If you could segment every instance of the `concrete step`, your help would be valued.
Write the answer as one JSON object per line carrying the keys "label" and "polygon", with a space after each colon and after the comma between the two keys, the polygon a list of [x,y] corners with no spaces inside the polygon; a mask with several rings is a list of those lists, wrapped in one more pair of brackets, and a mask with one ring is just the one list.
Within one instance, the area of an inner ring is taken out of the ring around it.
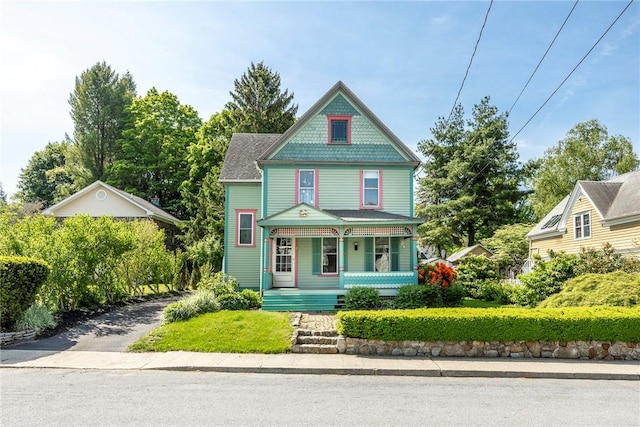
{"label": "concrete step", "polygon": [[333,329],[326,330],[308,329],[298,329],[298,336],[326,336],[333,337],[333,336],[337,337],[337,330]]}
{"label": "concrete step", "polygon": [[314,344],[333,345],[333,346],[337,345],[338,337],[336,336],[331,336],[309,335],[298,335],[297,342],[299,344]]}
{"label": "concrete step", "polygon": [[300,353],[323,354],[337,354],[339,349],[334,345],[310,344],[296,344],[292,346],[292,353]]}

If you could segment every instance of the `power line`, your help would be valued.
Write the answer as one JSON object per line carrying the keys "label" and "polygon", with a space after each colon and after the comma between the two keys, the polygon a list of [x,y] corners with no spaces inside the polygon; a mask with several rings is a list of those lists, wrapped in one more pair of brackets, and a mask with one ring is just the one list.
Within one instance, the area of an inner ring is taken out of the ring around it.
{"label": "power line", "polygon": [[487,11],[477,40],[463,79],[454,102],[448,118],[447,123],[449,121],[457,103],[469,72],[471,66],[479,44],[484,29],[494,0],[491,0]]}
{"label": "power line", "polygon": [[629,2],[616,18],[589,50],[565,78],[538,109],[516,133],[510,140],[509,142],[513,141],[518,134],[528,125],[564,84],[587,57],[595,48],[598,44],[626,11],[630,7],[634,0],[630,0]]}
{"label": "power line", "polygon": [[527,87],[537,71],[543,61],[548,53],[555,42],[558,36],[563,29],[565,25],[569,18],[572,14],[579,1],[580,0],[576,0],[572,8],[554,37],[547,49],[535,68],[524,86],[517,97],[513,104],[508,111],[507,114],[510,114],[516,104]]}

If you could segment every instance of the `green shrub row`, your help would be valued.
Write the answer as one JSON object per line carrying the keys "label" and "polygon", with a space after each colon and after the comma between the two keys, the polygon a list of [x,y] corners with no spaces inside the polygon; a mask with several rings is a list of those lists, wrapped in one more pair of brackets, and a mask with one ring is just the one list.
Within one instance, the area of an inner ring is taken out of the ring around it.
{"label": "green shrub row", "polygon": [[489,309],[465,308],[370,311],[347,311],[338,313],[338,330],[340,334],[350,337],[391,341],[525,341],[543,340],[548,341],[592,340],[636,342],[640,341],[640,308],[606,307],[567,307],[565,308],[531,309],[521,308],[493,308]]}
{"label": "green shrub row", "polygon": [[393,300],[381,300],[380,293],[378,289],[372,287],[362,286],[354,287],[348,290],[345,296],[345,310],[367,310],[383,308],[388,309],[405,309],[429,307],[440,307],[444,306],[451,307],[460,306],[465,294],[464,288],[455,284],[446,286],[427,284],[410,285],[406,285],[399,288],[397,294]]}
{"label": "green shrub row", "polygon": [[38,291],[47,278],[52,268],[43,260],[25,257],[13,256],[0,256],[0,325],[3,330],[12,326],[22,315],[28,308],[34,304]]}

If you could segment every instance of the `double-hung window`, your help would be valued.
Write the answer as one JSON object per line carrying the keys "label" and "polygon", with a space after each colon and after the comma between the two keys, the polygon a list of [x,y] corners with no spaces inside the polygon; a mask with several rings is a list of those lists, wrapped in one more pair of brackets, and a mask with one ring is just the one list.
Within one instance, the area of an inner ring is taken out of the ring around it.
{"label": "double-hung window", "polygon": [[298,170],[298,190],[297,199],[298,203],[306,203],[313,206],[316,206],[316,170]]}
{"label": "double-hung window", "polygon": [[337,238],[322,238],[322,274],[338,274],[337,242]]}
{"label": "double-hung window", "polygon": [[375,246],[374,259],[375,271],[382,272],[386,272],[390,271],[390,237],[375,237]]}
{"label": "double-hung window", "polygon": [[255,244],[254,232],[255,228],[255,210],[246,210],[244,211],[237,211],[237,246],[254,246]]}
{"label": "double-hung window", "polygon": [[577,213],[579,214],[574,215],[574,239],[583,239],[591,237],[591,229],[590,212]]}
{"label": "double-hung window", "polygon": [[361,189],[361,207],[366,208],[380,208],[382,204],[381,203],[381,171],[377,170],[362,170]]}
{"label": "double-hung window", "polygon": [[346,145],[351,144],[351,116],[337,116],[327,116],[328,120],[328,143],[331,144]]}

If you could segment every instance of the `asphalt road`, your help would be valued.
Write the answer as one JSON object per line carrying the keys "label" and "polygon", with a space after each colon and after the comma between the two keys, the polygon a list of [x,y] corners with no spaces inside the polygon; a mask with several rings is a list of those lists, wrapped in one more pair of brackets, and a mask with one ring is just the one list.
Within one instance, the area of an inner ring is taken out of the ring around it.
{"label": "asphalt road", "polygon": [[118,352],[126,351],[127,347],[136,340],[158,326],[162,323],[162,310],[170,303],[179,299],[178,295],[124,306],[83,323],[67,331],[51,337],[14,346],[10,349],[57,351],[71,350],[76,351],[95,351]]}
{"label": "asphalt road", "polygon": [[0,373],[1,417],[3,426],[215,426],[296,426],[305,425],[340,426],[556,426],[640,426],[640,381],[556,380],[548,379],[441,378],[314,375],[235,374],[191,371],[107,371],[52,369],[1,369]]}

